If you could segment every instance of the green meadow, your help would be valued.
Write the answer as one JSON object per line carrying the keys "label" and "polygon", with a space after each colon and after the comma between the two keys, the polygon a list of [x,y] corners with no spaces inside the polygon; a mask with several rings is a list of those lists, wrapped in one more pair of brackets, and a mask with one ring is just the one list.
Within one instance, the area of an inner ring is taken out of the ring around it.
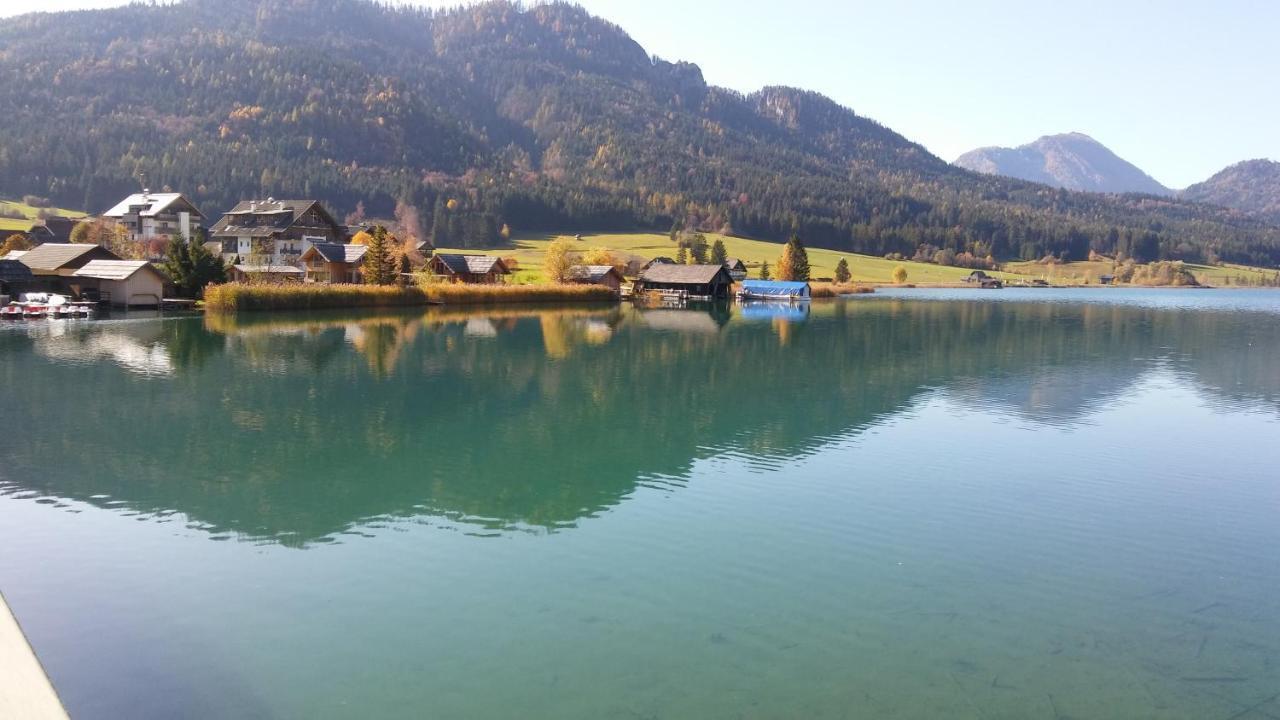
{"label": "green meadow", "polygon": [[38,208],[18,201],[0,200],[0,233],[25,232],[36,222],[42,209],[50,213],[67,217],[83,217],[85,213],[59,208]]}
{"label": "green meadow", "polygon": [[[514,257],[519,263],[515,282],[537,282],[542,279],[541,262],[546,249],[559,236],[573,240],[575,247],[583,251],[598,247],[605,247],[621,255],[635,256],[647,260],[657,256],[674,257],[678,249],[665,233],[619,233],[582,234],[581,240],[574,240],[572,235],[531,234],[514,237],[512,248],[462,251],[443,249],[439,252],[462,252]],[[833,276],[837,264],[842,257],[848,261],[854,282],[891,283],[893,270],[900,265],[908,270],[908,283],[932,284],[960,282],[971,270],[905,261],[893,261],[878,257],[807,247],[813,278],[828,278]],[[710,244],[718,239],[724,242],[729,256],[741,259],[748,267],[751,276],[755,278],[762,263],[767,261],[774,268],[783,248],[781,243],[704,233]],[[1006,276],[1002,272],[993,275]]]}

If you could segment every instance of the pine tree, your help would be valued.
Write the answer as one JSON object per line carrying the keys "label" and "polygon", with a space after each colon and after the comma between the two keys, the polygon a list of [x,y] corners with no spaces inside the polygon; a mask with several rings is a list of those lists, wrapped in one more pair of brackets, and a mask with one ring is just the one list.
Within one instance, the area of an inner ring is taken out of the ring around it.
{"label": "pine tree", "polygon": [[676,257],[675,259],[677,264],[683,265],[688,263],[688,254],[686,249],[684,246],[680,246],[677,251]]}
{"label": "pine tree", "polygon": [[711,264],[724,265],[728,259],[726,246],[721,239],[716,239],[712,246],[710,258]]}
{"label": "pine tree", "polygon": [[767,260],[762,263],[760,270],[760,279],[765,280],[771,279],[770,268]]}
{"label": "pine tree", "polygon": [[845,258],[841,258],[836,266],[834,274],[834,278],[837,283],[843,284],[848,282],[851,278],[851,274],[847,260]]}
{"label": "pine tree", "polygon": [[220,258],[214,255],[205,247],[201,237],[184,238],[180,235],[174,235],[170,240],[166,249],[163,270],[183,296],[191,298],[200,298],[208,284],[227,282],[226,267]]}
{"label": "pine tree", "polygon": [[384,226],[378,225],[370,232],[370,238],[364,258],[362,268],[365,283],[375,285],[389,285],[395,282],[398,274],[399,262],[393,240]]}

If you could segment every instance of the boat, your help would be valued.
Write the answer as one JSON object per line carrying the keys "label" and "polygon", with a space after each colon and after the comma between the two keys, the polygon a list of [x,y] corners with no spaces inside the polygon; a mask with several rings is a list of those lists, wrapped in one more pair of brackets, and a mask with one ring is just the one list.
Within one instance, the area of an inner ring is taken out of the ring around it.
{"label": "boat", "polygon": [[7,319],[21,319],[23,316],[25,304],[20,302],[8,305],[0,309],[0,317]]}

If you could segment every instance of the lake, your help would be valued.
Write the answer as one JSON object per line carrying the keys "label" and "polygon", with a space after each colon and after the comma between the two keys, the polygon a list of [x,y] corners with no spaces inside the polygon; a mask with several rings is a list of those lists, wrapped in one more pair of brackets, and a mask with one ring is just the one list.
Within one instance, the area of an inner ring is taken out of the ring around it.
{"label": "lake", "polygon": [[6,323],[0,333],[0,586],[74,718],[1260,718],[1280,715],[1280,292],[1267,291],[1015,290],[899,290],[794,308],[497,308],[485,310]]}

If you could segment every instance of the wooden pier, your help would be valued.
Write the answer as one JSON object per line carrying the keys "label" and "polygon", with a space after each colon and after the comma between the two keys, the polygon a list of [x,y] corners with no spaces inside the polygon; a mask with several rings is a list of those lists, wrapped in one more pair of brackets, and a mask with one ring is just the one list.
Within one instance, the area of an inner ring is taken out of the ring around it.
{"label": "wooden pier", "polygon": [[68,716],[47,676],[1,594],[0,596],[0,718],[21,718],[25,720],[67,720]]}

